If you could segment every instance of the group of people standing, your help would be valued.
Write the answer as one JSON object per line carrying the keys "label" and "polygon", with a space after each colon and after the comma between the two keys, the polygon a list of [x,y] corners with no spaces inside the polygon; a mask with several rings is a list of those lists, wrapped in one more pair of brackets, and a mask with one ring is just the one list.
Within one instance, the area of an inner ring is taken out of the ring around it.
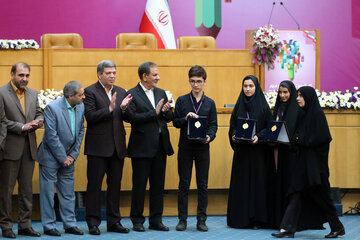
{"label": "group of people standing", "polygon": [[[150,185],[149,230],[170,231],[162,222],[166,158],[174,153],[170,140],[167,124],[172,121],[175,128],[181,129],[178,147],[178,169],[179,179],[177,232],[187,230],[188,198],[193,162],[195,162],[198,193],[197,226],[198,231],[208,231],[206,210],[208,202],[208,178],[210,158],[209,143],[215,139],[218,126],[215,102],[203,93],[207,78],[206,71],[200,65],[191,67],[188,74],[191,91],[177,99],[174,112],[170,106],[170,101],[164,91],[156,86],[160,78],[157,64],[145,61],[138,67],[139,83],[128,91],[116,85],[116,64],[109,60],[103,60],[97,66],[97,82],[84,89],[80,82],[70,80],[63,89],[64,95],[48,104],[43,114],[39,106],[36,90],[27,87],[30,74],[30,66],[22,61],[11,68],[11,81],[0,89],[0,225],[3,237],[15,238],[11,216],[13,190],[17,180],[19,185],[19,207],[18,234],[36,237],[42,236],[32,228],[31,220],[32,204],[32,178],[35,160],[39,162],[41,219],[45,235],[62,236],[55,226],[54,194],[56,189],[65,233],[80,235],[85,233],[76,226],[75,212],[74,173],[74,163],[79,155],[84,133],[84,117],[87,122],[84,150],[87,160],[86,220],[90,235],[100,235],[101,211],[101,189],[103,178],[107,175],[106,219],[108,232],[128,233],[129,229],[122,225],[119,207],[122,174],[125,156],[130,157],[133,171],[131,209],[130,216],[134,231],[144,232],[144,204],[147,181]],[[227,225],[236,228],[280,228],[279,232],[273,233],[274,238],[293,237],[296,231],[312,228],[319,229],[325,221],[330,223],[331,232],[324,237],[334,238],[345,234],[344,227],[339,220],[330,197],[328,154],[331,137],[325,116],[322,111],[313,88],[304,86],[297,91],[291,81],[283,81],[280,85],[274,113],[270,110],[256,77],[251,75],[244,78],[241,92],[231,116],[229,138],[234,154],[228,202]],[[263,141],[267,124],[270,120],[285,121],[289,131],[290,145],[270,145]],[[238,140],[234,137],[239,117],[256,120],[256,133],[251,142]],[[200,141],[187,139],[189,118],[197,118],[206,116],[206,137]],[[37,150],[35,130],[44,124],[45,130],[42,140]],[[124,121],[131,123],[130,139],[126,149]]]}
{"label": "group of people standing", "polygon": [[[192,162],[195,161],[197,183],[199,191],[199,198],[197,230],[207,232],[206,219],[208,174],[210,157],[208,144],[216,137],[217,125],[216,106],[213,100],[204,95],[203,88],[206,82],[206,72],[201,66],[193,66],[189,72],[190,93],[180,97],[176,104],[177,112],[172,110],[165,91],[156,87],[160,78],[157,64],[150,62],[144,62],[138,67],[139,83],[127,92],[122,88],[115,85],[116,75],[116,64],[108,59],[99,63],[97,67],[97,82],[84,89],[83,85],[76,81],[67,82],[63,90],[63,96],[49,103],[42,112],[39,106],[36,90],[27,87],[30,75],[30,66],[23,62],[16,63],[11,70],[11,81],[0,89],[0,116],[1,120],[0,137],[1,156],[0,161],[0,225],[3,237],[16,238],[11,217],[12,205],[12,194],[17,180],[19,185],[19,206],[18,235],[37,237],[42,236],[32,228],[31,218],[32,210],[32,179],[35,160],[39,162],[40,196],[41,220],[45,235],[62,236],[56,227],[56,218],[54,206],[55,188],[59,201],[59,210],[65,233],[80,235],[85,233],[77,227],[75,218],[74,163],[79,155],[84,133],[84,118],[87,122],[84,151],[88,161],[87,167],[86,220],[90,235],[100,235],[99,226],[101,222],[101,188],[104,176],[107,175],[106,218],[108,232],[128,233],[129,229],[122,225],[119,207],[122,174],[125,156],[130,157],[133,171],[132,184],[133,185],[130,218],[133,224],[133,231],[145,232],[144,203],[147,181],[150,185],[149,230],[170,231],[162,222],[166,158],[174,153],[171,143],[167,123],[173,121],[175,127],[180,128],[179,151],[179,223],[176,228],[179,232],[185,230],[187,226],[188,193],[191,179]],[[196,118],[200,116],[209,117],[206,126],[206,139],[199,141],[186,139],[188,118]],[[41,143],[37,149],[35,130],[44,125],[45,129]],[[126,149],[124,121],[131,123],[131,130],[129,142]]]}
{"label": "group of people standing", "polygon": [[[230,122],[229,137],[234,153],[228,202],[227,219],[228,226],[236,228],[277,228],[281,230],[271,235],[277,238],[293,238],[295,232],[307,229],[323,229],[323,223],[328,222],[332,231],[324,238],[334,238],[345,235],[345,230],[337,215],[335,207],[330,197],[329,171],[328,162],[329,146],[332,139],[326,118],[320,106],[315,90],[311,87],[305,86],[297,90],[291,81],[284,81],[280,83],[273,113],[271,112],[257,78],[251,75],[243,79],[242,90],[232,113]],[[270,143],[263,141],[267,126],[270,121],[284,121],[287,127],[290,140],[290,144]],[[238,117],[256,120],[256,134],[251,141],[242,141],[235,138]]]}

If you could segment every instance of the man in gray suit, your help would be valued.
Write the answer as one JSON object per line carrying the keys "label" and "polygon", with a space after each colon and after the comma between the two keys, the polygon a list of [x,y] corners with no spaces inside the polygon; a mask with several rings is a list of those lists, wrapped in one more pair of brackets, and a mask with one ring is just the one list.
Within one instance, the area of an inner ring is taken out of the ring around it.
{"label": "man in gray suit", "polygon": [[56,228],[56,217],[54,209],[54,194],[56,188],[59,201],[60,213],[65,231],[67,233],[79,235],[83,235],[83,232],[76,226],[75,211],[74,174],[74,163],[79,154],[84,132],[84,106],[82,102],[85,97],[84,93],[84,89],[81,83],[75,81],[71,81],[65,85],[63,91],[64,97],[61,97],[49,103],[44,110],[45,130],[42,141],[39,147],[38,153],[40,188],[40,199],[41,219],[45,234],[52,236],[61,236],[60,232]]}
{"label": "man in gray suit", "polygon": [[[3,158],[3,153],[5,144],[5,140],[7,132],[6,119],[5,114],[4,107],[2,99],[2,97],[0,94],[0,162]],[[0,175],[2,174],[0,168]]]}
{"label": "man in gray suit", "polygon": [[7,134],[3,156],[3,160],[0,163],[1,174],[0,177],[0,226],[2,230],[2,236],[9,238],[17,238],[12,230],[13,222],[11,218],[12,200],[12,194],[16,181],[18,181],[19,215],[18,224],[18,234],[28,236],[39,237],[41,234],[33,230],[31,221],[32,207],[32,181],[34,166],[34,161],[37,157],[37,147],[35,130],[41,126],[43,121],[42,113],[38,103],[37,90],[27,87],[30,74],[30,66],[25,63],[21,62],[12,66],[11,71],[11,81],[0,88],[1,101],[3,102],[6,117],[7,129]]}

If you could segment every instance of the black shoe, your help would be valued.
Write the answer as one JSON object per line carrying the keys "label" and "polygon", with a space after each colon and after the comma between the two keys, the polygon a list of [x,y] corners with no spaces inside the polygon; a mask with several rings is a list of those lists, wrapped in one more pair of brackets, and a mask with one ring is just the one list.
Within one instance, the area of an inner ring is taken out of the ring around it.
{"label": "black shoe", "polygon": [[129,233],[129,229],[122,226],[123,225],[119,222],[116,223],[112,225],[113,226],[107,228],[107,231],[110,232],[125,233]]}
{"label": "black shoe", "polygon": [[13,233],[12,229],[3,229],[2,232],[2,236],[6,238],[16,238],[16,236],[14,232]]}
{"label": "black shoe", "polygon": [[345,235],[345,230],[343,227],[341,230],[334,232],[331,231],[329,234],[325,235],[325,238],[338,238],[336,237]]}
{"label": "black shoe", "polygon": [[142,223],[134,223],[133,226],[133,230],[139,232],[144,232],[145,230],[145,229]]}
{"label": "black shoe", "polygon": [[294,238],[294,233],[292,232],[286,232],[288,231],[283,232],[279,231],[279,232],[272,233],[271,235],[277,238]]}
{"label": "black shoe", "polygon": [[35,237],[39,237],[42,235],[38,232],[34,231],[34,230],[31,226],[30,228],[20,229],[18,231],[18,235],[21,235]]}
{"label": "black shoe", "polygon": [[72,227],[65,229],[65,233],[77,235],[84,235],[84,232],[77,227],[75,226],[76,227]]}
{"label": "black shoe", "polygon": [[87,227],[89,228],[89,234],[94,235],[100,235],[100,231],[98,227],[94,225],[95,226],[91,226]]}
{"label": "black shoe", "polygon": [[55,228],[53,229],[52,229],[44,231],[44,234],[51,236],[61,236],[61,233]]}
{"label": "black shoe", "polygon": [[204,232],[207,232],[208,231],[208,227],[206,226],[205,221],[198,221],[197,224],[197,230]]}
{"label": "black shoe", "polygon": [[149,224],[149,229],[160,231],[169,231],[169,227],[165,226],[164,224],[160,222],[161,223],[153,224]]}
{"label": "black shoe", "polygon": [[176,227],[176,231],[182,231],[186,230],[187,226],[187,224],[186,220],[179,220],[179,221]]}

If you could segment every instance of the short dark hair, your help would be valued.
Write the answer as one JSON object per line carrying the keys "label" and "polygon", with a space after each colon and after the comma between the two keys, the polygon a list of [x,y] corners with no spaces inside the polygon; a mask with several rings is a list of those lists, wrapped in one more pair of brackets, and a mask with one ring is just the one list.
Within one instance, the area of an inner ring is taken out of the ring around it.
{"label": "short dark hair", "polygon": [[78,89],[83,87],[83,85],[79,82],[73,80],[69,82],[64,86],[63,91],[63,96],[64,94],[65,98],[67,98],[71,95],[73,96],[77,94]]}
{"label": "short dark hair", "polygon": [[151,62],[143,62],[138,68],[138,74],[141,81],[142,79],[142,77],[145,72],[146,75],[150,74],[151,70],[151,68],[158,66],[155,63]]}
{"label": "short dark hair", "polygon": [[100,62],[97,66],[97,73],[98,73],[102,74],[104,70],[104,68],[109,67],[114,67],[116,70],[116,65],[113,61],[109,60],[104,60]]}
{"label": "short dark hair", "polygon": [[25,68],[29,69],[29,73],[30,71],[30,67],[27,63],[23,62],[19,62],[15,64],[14,64],[11,69],[11,73],[15,74],[17,70],[18,65],[19,66],[23,66],[21,67]]}
{"label": "short dark hair", "polygon": [[190,78],[194,76],[198,77],[202,77],[205,81],[206,80],[207,76],[206,72],[204,68],[198,65],[196,65],[191,67],[188,73],[188,77]]}

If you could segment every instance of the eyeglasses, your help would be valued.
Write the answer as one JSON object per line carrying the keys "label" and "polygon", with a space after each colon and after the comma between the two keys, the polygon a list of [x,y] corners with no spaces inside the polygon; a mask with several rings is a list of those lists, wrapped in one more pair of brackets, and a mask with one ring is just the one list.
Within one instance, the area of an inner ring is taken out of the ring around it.
{"label": "eyeglasses", "polygon": [[201,85],[205,82],[201,80],[189,80],[190,84],[193,85],[198,84],[196,85]]}

